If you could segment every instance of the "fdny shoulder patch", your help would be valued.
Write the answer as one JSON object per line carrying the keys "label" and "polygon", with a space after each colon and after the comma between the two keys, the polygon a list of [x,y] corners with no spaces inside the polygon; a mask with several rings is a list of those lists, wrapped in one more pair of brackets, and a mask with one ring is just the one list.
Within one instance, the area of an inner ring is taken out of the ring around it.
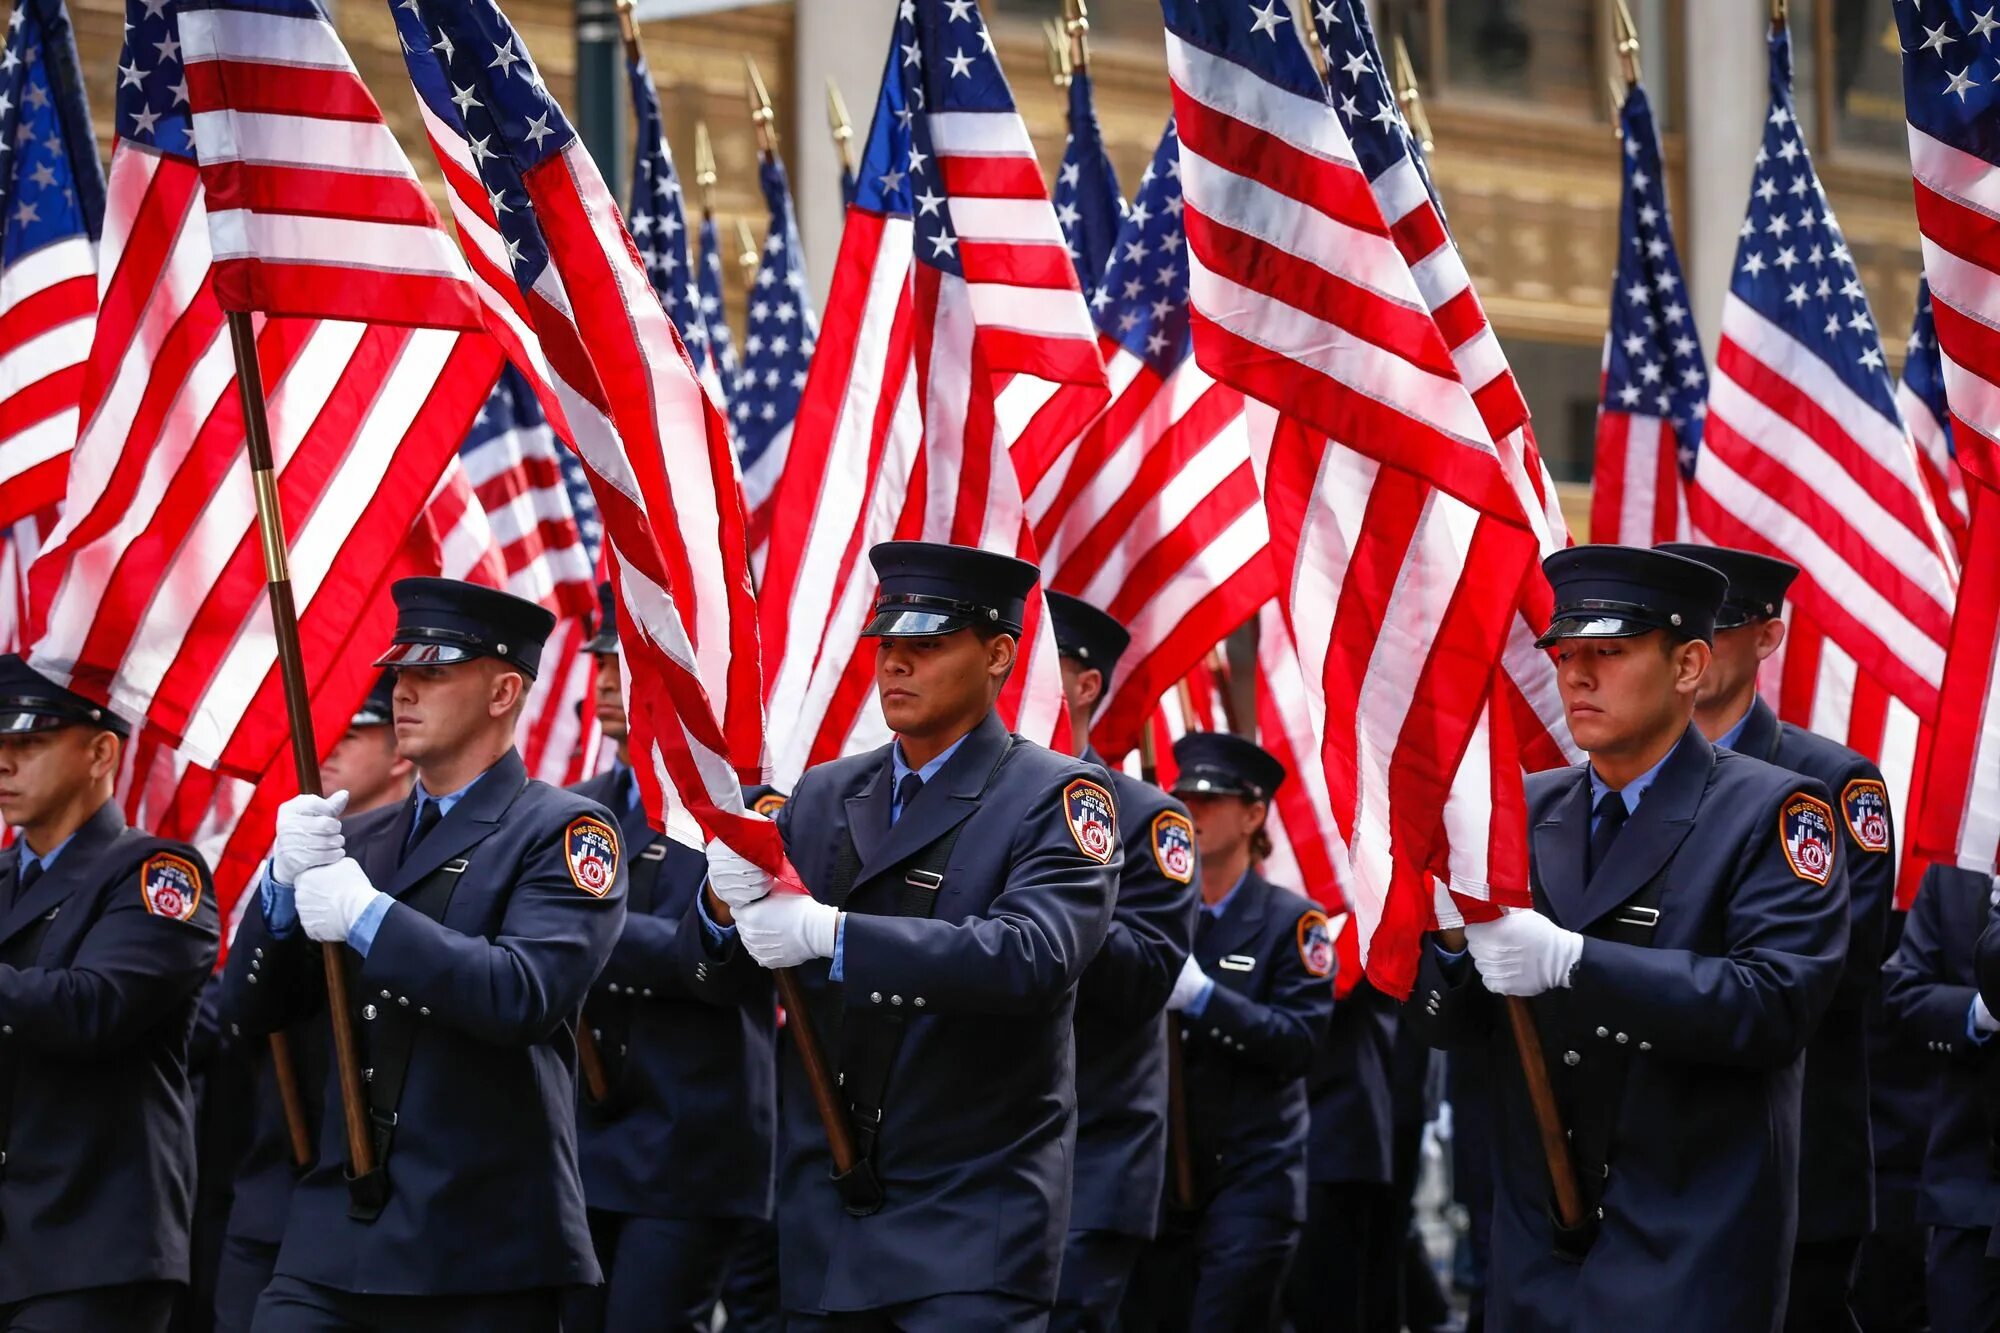
{"label": "fdny shoulder patch", "polygon": [[1824,802],[1805,793],[1795,793],[1782,804],[1780,816],[1780,833],[1785,856],[1794,874],[1800,878],[1824,885],[1829,881],[1833,870],[1835,850],[1833,810]]}
{"label": "fdny shoulder patch", "polygon": [[1327,977],[1334,971],[1336,957],[1334,940],[1328,917],[1317,911],[1309,911],[1299,919],[1296,929],[1299,954],[1303,966],[1313,977]]}
{"label": "fdny shoulder patch", "polygon": [[190,920],[199,906],[202,892],[201,876],[198,867],[185,857],[169,852],[157,852],[146,859],[141,868],[142,901],[149,914],[185,921]]}
{"label": "fdny shoulder patch", "polygon": [[611,826],[594,816],[582,815],[572,820],[564,832],[564,850],[567,867],[573,881],[578,888],[595,897],[603,897],[613,885],[619,857],[618,835]]}
{"label": "fdny shoulder patch", "polygon": [[1874,779],[1855,779],[1848,783],[1842,792],[1842,808],[1855,843],[1864,851],[1882,853],[1890,851],[1892,846],[1890,804],[1884,783]]}
{"label": "fdny shoulder patch", "polygon": [[1087,856],[1102,864],[1108,864],[1117,845],[1115,803],[1106,789],[1088,779],[1075,779],[1066,787],[1063,796],[1063,811],[1070,831],[1079,849]]}
{"label": "fdny shoulder patch", "polygon": [[1193,829],[1189,819],[1176,811],[1166,810],[1156,815],[1151,826],[1153,851],[1160,870],[1168,878],[1184,884],[1191,883],[1196,863]]}
{"label": "fdny shoulder patch", "polygon": [[753,811],[768,818],[773,818],[785,807],[788,798],[783,793],[767,792],[757,797],[752,806]]}

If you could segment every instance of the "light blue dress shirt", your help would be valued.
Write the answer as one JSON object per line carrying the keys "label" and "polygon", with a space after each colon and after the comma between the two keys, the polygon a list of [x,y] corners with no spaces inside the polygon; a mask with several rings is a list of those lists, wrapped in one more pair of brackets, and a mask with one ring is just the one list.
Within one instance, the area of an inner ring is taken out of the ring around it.
{"label": "light blue dress shirt", "polygon": [[1713,743],[1718,748],[1735,750],[1755,708],[1754,699],[1751,707],[1746,709],[1742,717]]}
{"label": "light blue dress shirt", "polygon": [[43,874],[52,868],[56,860],[66,847],[73,841],[76,834],[72,833],[45,854],[35,854],[23,838],[18,841],[19,855],[17,878],[32,864],[39,863]]}
{"label": "light blue dress shirt", "polygon": [[[1218,924],[1246,881],[1248,873],[1247,869],[1224,896],[1212,905],[1203,903],[1198,911]],[[1205,982],[1201,990],[1185,1009],[1186,1014],[1197,1018],[1201,1016],[1214,991],[1216,982],[1211,978]]]}

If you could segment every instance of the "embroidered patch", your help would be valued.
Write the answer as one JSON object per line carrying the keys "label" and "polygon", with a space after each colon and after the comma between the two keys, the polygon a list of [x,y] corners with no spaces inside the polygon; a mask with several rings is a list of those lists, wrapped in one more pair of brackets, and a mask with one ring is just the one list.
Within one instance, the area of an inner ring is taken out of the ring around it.
{"label": "embroidered patch", "polygon": [[1336,959],[1334,940],[1328,917],[1316,911],[1311,911],[1300,917],[1296,928],[1298,949],[1301,961],[1308,973],[1315,977],[1327,977],[1334,971]]}
{"label": "embroidered patch", "polygon": [[564,847],[568,870],[576,887],[595,897],[603,897],[613,884],[618,863],[619,849],[617,834],[611,826],[594,816],[585,815],[574,818],[565,830]]}
{"label": "embroidered patch", "polygon": [[1160,871],[1169,878],[1183,884],[1191,883],[1196,864],[1193,830],[1190,820],[1176,811],[1168,810],[1157,814],[1152,823],[1152,846]]}
{"label": "embroidered patch", "polygon": [[181,921],[191,920],[201,900],[202,884],[199,868],[187,858],[172,853],[160,852],[152,855],[143,864],[141,870],[142,898],[148,913]]}
{"label": "embroidered patch", "polygon": [[784,794],[776,792],[768,792],[757,797],[752,806],[753,811],[768,818],[773,818],[786,806],[788,798]]}
{"label": "embroidered patch", "polygon": [[1825,802],[1804,793],[1797,793],[1788,798],[1781,807],[1780,829],[1784,853],[1791,868],[1797,877],[1823,885],[1830,880],[1834,863],[1834,818],[1832,810]]}
{"label": "embroidered patch", "polygon": [[1847,784],[1842,794],[1843,811],[1856,844],[1865,851],[1887,853],[1892,847],[1890,806],[1884,782],[1873,779],[1855,779]]}
{"label": "embroidered patch", "polygon": [[1063,809],[1069,828],[1078,847],[1087,856],[1103,864],[1108,864],[1116,847],[1116,828],[1115,805],[1111,796],[1104,788],[1089,780],[1076,779],[1066,787],[1063,799]]}

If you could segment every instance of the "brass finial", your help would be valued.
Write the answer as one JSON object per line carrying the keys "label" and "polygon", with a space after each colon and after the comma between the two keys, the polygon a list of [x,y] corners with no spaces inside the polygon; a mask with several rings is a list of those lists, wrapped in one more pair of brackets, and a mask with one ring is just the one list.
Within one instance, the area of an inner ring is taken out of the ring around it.
{"label": "brass finial", "polygon": [[1628,86],[1639,84],[1641,77],[1639,58],[1640,43],[1636,27],[1625,0],[1613,0],[1613,16],[1617,55],[1624,80]]}
{"label": "brass finial", "polygon": [[1090,26],[1086,0],[1064,0],[1064,18],[1062,29],[1066,39],[1065,48],[1068,66],[1074,71],[1088,73],[1089,59],[1088,34]]}
{"label": "brass finial", "polygon": [[709,134],[704,121],[698,121],[696,128],[696,158],[695,181],[701,195],[703,213],[705,219],[713,215],[712,191],[717,178],[716,166]]}
{"label": "brass finial", "polygon": [[1396,97],[1402,108],[1406,121],[1420,148],[1427,156],[1432,152],[1434,143],[1430,125],[1422,105],[1412,62],[1404,39],[1398,34],[1393,37],[1393,80]]}
{"label": "brass finial", "polygon": [[1055,22],[1045,20],[1042,26],[1045,40],[1045,54],[1052,82],[1059,88],[1066,88],[1071,84],[1073,71],[1068,40]]}
{"label": "brass finial", "polygon": [[738,263],[745,276],[746,284],[753,283],[760,263],[761,252],[747,223],[739,217],[736,221],[736,228],[739,247]]}
{"label": "brass finial", "polygon": [[744,58],[748,82],[748,93],[752,119],[756,130],[761,154],[769,155],[775,153],[778,145],[775,113],[771,99],[755,59],[746,54]]}
{"label": "brass finial", "polygon": [[854,149],[852,143],[854,132],[840,91],[833,77],[829,75],[826,79],[827,112],[829,128],[845,170],[851,174],[855,169]]}

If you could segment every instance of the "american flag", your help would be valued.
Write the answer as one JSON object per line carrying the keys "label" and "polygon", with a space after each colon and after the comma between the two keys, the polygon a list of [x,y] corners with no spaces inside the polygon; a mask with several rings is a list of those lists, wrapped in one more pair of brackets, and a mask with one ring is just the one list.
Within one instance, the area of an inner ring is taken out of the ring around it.
{"label": "american flag", "polygon": [[1808,620],[1889,694],[1924,718],[1935,711],[1955,593],[1954,565],[1900,415],[1879,337],[1850,252],[1809,158],[1793,105],[1789,33],[1777,24],[1769,37],[1770,100],[1725,308],[1690,505],[1694,526],[1714,542],[1786,558],[1803,570],[1793,589],[1794,621]]}
{"label": "american flag", "polygon": [[760,555],[768,540],[771,518],[770,501],[783,470],[819,327],[810,295],[789,182],[781,158],[768,151],[760,156],[759,177],[768,210],[767,228],[758,270],[748,297],[747,324],[740,369],[731,386],[731,414],[748,509],[753,555]]}
{"label": "american flag", "polygon": [[1064,152],[1057,174],[1052,199],[1082,290],[1087,294],[1094,292],[1112,258],[1126,206],[1113,165],[1105,148],[1093,101],[1091,80],[1087,66],[1078,68],[1070,75],[1067,91],[1067,133]]}
{"label": "american flag", "polygon": [[[66,514],[31,573],[33,660],[49,675],[174,738],[193,761],[255,779],[288,739],[238,390],[217,287],[215,237],[261,238],[302,194],[339,199],[335,233],[373,225],[354,211],[376,200],[421,266],[454,251],[324,17],[308,0],[250,9],[135,0],[127,9],[102,255],[103,293],[82,395],[83,429],[72,457]],[[256,329],[309,689],[328,679],[360,609],[378,596],[389,574],[380,553],[398,548],[491,386],[501,361],[491,339],[455,330],[303,318],[262,318]],[[382,248],[309,267],[338,305],[352,286],[375,286],[398,317],[418,313],[397,275],[367,267]],[[296,310],[305,291],[292,268],[238,249],[227,259],[243,282],[233,293],[285,292]],[[414,285],[439,296],[440,324],[464,312],[451,285],[427,272]],[[246,209],[208,213],[204,178]],[[236,146],[199,168],[193,153],[214,138]]]}
{"label": "american flag", "polygon": [[1115,241],[1110,262],[1091,301],[1115,397],[1065,468],[1051,472],[1027,500],[1048,586],[1101,606],[1126,626],[1133,636],[1093,720],[1092,739],[1104,754],[1122,754],[1135,745],[1156,701],[1207,652],[1277,593],[1276,574],[1268,556],[1269,536],[1251,457],[1241,394],[1198,368],[1191,350],[1178,138],[1170,121]]}
{"label": "american flag", "polygon": [[2000,100],[1994,8],[1942,0],[1895,6],[1902,38],[1904,83],[1916,206],[1943,382],[1951,413],[1950,439],[1963,470],[1970,518],[1962,585],[1951,630],[1937,717],[1941,720],[1929,756],[1926,790],[1913,840],[1924,854],[1984,872],[1994,872],[2000,848],[2000,570],[2000,457],[2000,354],[1995,353],[1992,330],[2000,325],[2000,245],[1992,226],[1994,193],[2000,189],[2000,151],[1992,132]]}
{"label": "american flag", "polygon": [[1920,279],[1912,330],[1907,341],[1904,368],[1896,389],[1896,403],[1917,447],[1918,461],[1935,509],[1961,562],[1965,558],[1969,521],[1969,506],[1965,481],[1956,457],[1946,396],[1943,366],[1928,279]]}
{"label": "american flag", "polygon": [[594,552],[585,537],[584,525],[597,526],[595,503],[573,453],[560,447],[527,381],[510,367],[503,373],[460,448],[460,460],[505,561],[506,591],[543,605],[560,616],[588,615],[597,607]]}
{"label": "american flag", "polygon": [[[949,541],[1035,558],[1007,430],[1000,426],[996,399],[1004,382],[1047,389],[1045,412],[1075,414],[1046,436],[1072,441],[1109,398],[1095,335],[1033,153],[974,0],[901,0],[885,75],[836,265],[829,305],[775,504],[788,521],[773,528],[761,595],[765,649],[771,660],[767,707],[791,726],[774,740],[775,782],[788,788],[806,766],[887,740],[874,700],[871,654],[859,640],[875,590],[866,550],[891,536]],[[1055,649],[1035,598],[1024,643],[1027,660],[1010,681],[1001,705],[1015,730],[1038,741],[1066,743]]]}
{"label": "american flag", "polygon": [[68,15],[60,0],[18,0],[10,16],[4,61],[0,60],[0,282],[0,528],[14,524],[61,501],[78,425],[78,409],[97,306],[96,247],[104,215],[104,186]]}
{"label": "american flag", "polygon": [[1685,481],[1692,474],[1706,410],[1707,376],[1675,245],[1657,133],[1645,89],[1635,81],[1628,90],[1618,118],[1623,149],[1618,263],[1613,282],[1596,431],[1590,533],[1593,542],[1647,546],[1688,539]]}
{"label": "american flag", "polygon": [[[1431,876],[1452,872],[1444,812],[1467,748],[1488,742],[1486,703],[1541,540],[1405,255],[1376,201],[1336,108],[1278,0],[1164,0],[1192,265],[1194,348],[1205,369],[1258,401],[1284,404],[1288,417],[1252,431],[1253,451],[1270,442],[1262,478],[1285,611],[1299,652],[1336,823],[1352,854],[1351,891],[1373,981],[1391,994],[1408,993],[1419,939],[1432,903]],[[1526,902],[1525,856],[1507,856],[1451,886],[1479,900]],[[1520,773],[1502,739],[1489,764],[1495,821],[1520,794]]]}
{"label": "american flag", "polygon": [[[708,364],[700,367],[704,381],[726,386],[735,380],[739,367],[724,304],[724,267],[717,225],[713,214],[705,212],[699,230],[700,255],[697,282],[697,298],[700,315],[706,334],[704,346]],[[725,406],[727,400],[718,398]]]}
{"label": "american flag", "polygon": [[686,842],[717,835],[775,873],[784,866],[774,827],[744,811],[739,783],[761,779],[764,735],[759,693],[760,662],[741,503],[725,422],[696,377],[597,168],[543,82],[511,24],[489,0],[410,0],[393,8],[405,59],[492,331],[529,379],[557,435],[581,454],[604,526],[618,609],[635,765],[644,799],[659,824]]}
{"label": "american flag", "polygon": [[29,596],[27,572],[40,550],[46,535],[53,531],[60,517],[59,505],[18,520],[0,530],[0,652],[26,653],[30,646],[27,640]]}

